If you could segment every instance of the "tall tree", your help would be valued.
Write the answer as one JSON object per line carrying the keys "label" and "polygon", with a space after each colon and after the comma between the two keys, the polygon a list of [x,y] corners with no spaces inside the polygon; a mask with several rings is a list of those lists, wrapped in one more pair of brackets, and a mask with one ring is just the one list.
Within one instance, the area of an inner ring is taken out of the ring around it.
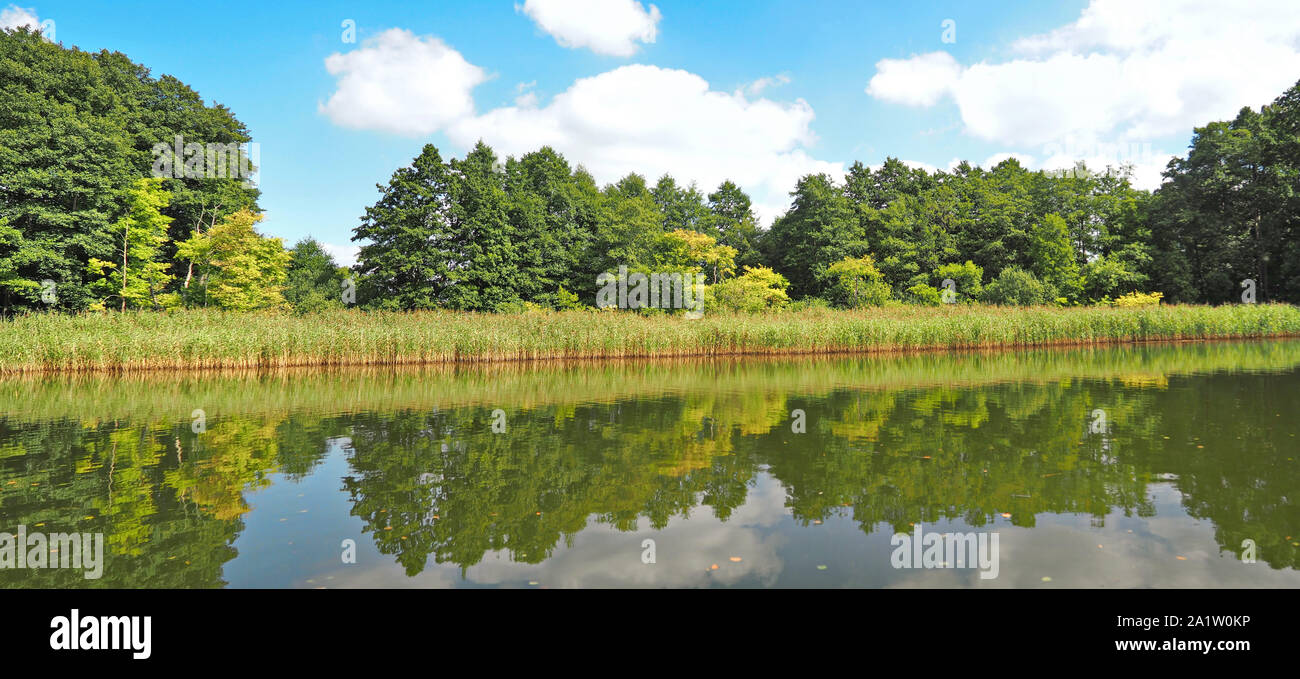
{"label": "tall tree", "polygon": [[178,246],[178,255],[196,263],[200,275],[197,288],[201,290],[204,305],[211,304],[224,309],[243,311],[283,308],[286,304],[283,296],[291,254],[284,249],[281,239],[267,237],[258,232],[254,226],[264,218],[245,209],[229,216],[210,230],[202,234],[196,233],[187,241]]}
{"label": "tall tree", "polygon": [[776,272],[788,279],[794,297],[821,296],[829,285],[822,276],[823,271],[833,263],[848,257],[858,257],[868,253],[867,241],[853,204],[838,185],[827,174],[815,174],[801,178],[792,193],[792,206],[786,214],[776,220],[763,241],[764,254]]}
{"label": "tall tree", "polygon": [[702,231],[715,237],[719,243],[735,249],[737,267],[758,267],[762,262],[762,255],[759,249],[760,231],[758,219],[753,210],[750,197],[732,181],[724,180],[716,190],[708,195],[708,213],[704,218],[706,226]]}
{"label": "tall tree", "polygon": [[91,256],[87,269],[98,278],[90,287],[101,295],[101,299],[93,308],[106,308],[110,299],[116,299],[120,310],[125,311],[127,307],[159,309],[179,305],[179,297],[173,293],[164,295],[165,288],[175,277],[167,271],[172,263],[161,259],[162,248],[168,243],[167,228],[172,219],[163,215],[160,210],[168,204],[169,196],[162,188],[162,179],[140,179],[128,193],[127,212],[110,227],[114,242],[114,255],[112,260],[102,260]]}
{"label": "tall tree", "polygon": [[369,306],[384,309],[431,309],[440,306],[447,289],[454,285],[455,243],[449,236],[451,195],[449,170],[436,147],[426,144],[410,166],[397,169],[386,186],[378,185],[381,195],[379,201],[367,208],[361,224],[353,230],[353,240],[362,242],[355,271],[363,277],[362,297]]}

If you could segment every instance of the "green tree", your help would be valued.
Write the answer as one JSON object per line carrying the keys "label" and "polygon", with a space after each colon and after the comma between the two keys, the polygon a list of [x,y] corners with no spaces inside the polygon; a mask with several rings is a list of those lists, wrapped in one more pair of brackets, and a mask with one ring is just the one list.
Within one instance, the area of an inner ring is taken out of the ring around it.
{"label": "green tree", "polygon": [[439,306],[447,289],[454,285],[453,271],[455,239],[450,235],[451,219],[448,207],[451,203],[449,169],[434,145],[425,145],[409,167],[398,168],[386,186],[378,185],[381,195],[378,202],[367,208],[361,224],[353,230],[353,240],[361,243],[355,271],[365,278],[360,294],[368,306],[384,309],[431,309]]}
{"label": "green tree", "polygon": [[790,293],[796,297],[824,296],[826,284],[820,274],[831,264],[847,257],[858,257],[868,253],[865,235],[856,215],[854,206],[842,189],[828,175],[819,174],[802,177],[792,193],[792,206],[786,214],[776,220],[762,242],[766,261],[770,262],[774,270],[790,281]]}
{"label": "green tree", "polygon": [[323,249],[320,243],[313,238],[308,237],[300,241],[289,250],[290,258],[286,274],[286,282],[283,294],[286,302],[299,312],[311,312],[344,307],[342,292],[344,280],[350,275],[346,268],[339,267],[331,255]]}
{"label": "green tree", "polygon": [[110,299],[116,299],[120,310],[125,311],[127,307],[159,309],[179,305],[179,297],[173,293],[166,295],[163,291],[174,278],[168,271],[172,263],[160,260],[163,247],[168,241],[167,228],[172,219],[163,215],[160,210],[168,204],[169,196],[161,187],[163,179],[139,179],[128,195],[127,212],[109,228],[115,242],[114,260],[105,261],[92,256],[86,269],[99,278],[90,287],[101,295],[101,300],[91,308],[105,309]]}
{"label": "green tree", "polygon": [[822,274],[826,299],[835,305],[847,308],[882,305],[892,297],[891,288],[885,283],[883,274],[877,269],[871,256],[867,255],[857,258],[845,258],[829,266]]}
{"label": "green tree", "polygon": [[757,217],[753,211],[750,197],[734,183],[728,180],[721,183],[715,192],[708,194],[708,214],[704,217],[705,227],[702,231],[716,237],[719,243],[735,249],[737,266],[754,267],[762,264],[762,255],[759,249],[760,230]]}
{"label": "green tree", "polygon": [[782,275],[766,267],[746,268],[743,274],[707,288],[705,300],[706,309],[720,309],[745,312],[757,312],[785,307],[789,302],[789,297],[786,291],[790,284]]}
{"label": "green tree", "polygon": [[932,278],[940,287],[946,279],[953,281],[956,296],[953,302],[978,300],[981,296],[983,291],[983,273],[982,269],[969,260],[961,264],[952,263],[941,266],[934,271]]}
{"label": "green tree", "polygon": [[991,282],[985,286],[983,293],[983,301],[991,304],[1011,306],[1030,306],[1050,304],[1057,295],[1056,290],[1038,279],[1030,272],[1013,265],[1006,268]]}
{"label": "green tree", "polygon": [[1077,300],[1082,287],[1075,251],[1071,246],[1066,223],[1058,214],[1048,214],[1030,232],[1029,253],[1032,271],[1038,279],[1053,287],[1058,293],[1072,300]]}
{"label": "green tree", "polygon": [[284,249],[281,239],[265,237],[254,226],[264,218],[245,209],[229,216],[206,233],[194,235],[178,247],[178,255],[193,262],[200,273],[196,290],[204,307],[210,303],[220,308],[241,311],[282,308],[286,304],[283,294],[287,278],[287,271],[292,255]]}

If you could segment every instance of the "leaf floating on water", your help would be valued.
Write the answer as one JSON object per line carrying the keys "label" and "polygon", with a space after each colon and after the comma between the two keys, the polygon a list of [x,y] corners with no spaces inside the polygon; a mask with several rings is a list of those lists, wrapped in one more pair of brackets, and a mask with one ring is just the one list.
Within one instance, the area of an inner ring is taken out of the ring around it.
{"label": "leaf floating on water", "polygon": [[817,565],[817,569],[821,571],[827,570],[828,567],[825,565]]}
{"label": "leaf floating on water", "polygon": [[89,515],[88,515],[84,517],[84,520],[92,520],[96,517]]}
{"label": "leaf floating on water", "polygon": [[733,562],[737,562],[737,563],[742,561],[742,558],[733,556],[729,560]]}
{"label": "leaf floating on water", "polygon": [[1052,580],[1053,579],[1049,576],[1043,576],[1041,579],[1042,582],[1051,582]]}
{"label": "leaf floating on water", "polygon": [[816,520],[814,520],[813,523],[815,525],[820,525],[823,523],[822,520],[818,519]]}
{"label": "leaf floating on water", "polygon": [[1179,556],[1174,557],[1178,560],[1181,560],[1186,561],[1187,559],[1187,557],[1179,555]]}
{"label": "leaf floating on water", "polygon": [[1103,549],[1103,545],[1099,544],[1097,545],[1098,549]]}
{"label": "leaf floating on water", "polygon": [[393,527],[389,526],[385,526],[384,529],[386,531],[391,531]]}
{"label": "leaf floating on water", "polygon": [[530,581],[527,583],[531,586],[536,586],[540,584],[539,581],[538,581],[532,580],[534,581]]}
{"label": "leaf floating on water", "polygon": [[711,565],[709,570],[714,571],[712,570],[717,570],[719,569],[719,565],[715,563]]}
{"label": "leaf floating on water", "polygon": [[1001,515],[1004,518],[1008,518],[1008,519],[1012,517],[1012,514],[1003,512]]}

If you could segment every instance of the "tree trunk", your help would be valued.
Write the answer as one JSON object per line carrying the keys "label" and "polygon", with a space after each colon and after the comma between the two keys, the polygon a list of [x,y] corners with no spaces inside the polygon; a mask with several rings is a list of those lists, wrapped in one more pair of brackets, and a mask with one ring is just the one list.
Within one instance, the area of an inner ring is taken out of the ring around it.
{"label": "tree trunk", "polygon": [[127,265],[129,229],[129,225],[124,226],[123,247],[122,281],[121,298],[121,311],[125,311],[126,305],[127,271]]}

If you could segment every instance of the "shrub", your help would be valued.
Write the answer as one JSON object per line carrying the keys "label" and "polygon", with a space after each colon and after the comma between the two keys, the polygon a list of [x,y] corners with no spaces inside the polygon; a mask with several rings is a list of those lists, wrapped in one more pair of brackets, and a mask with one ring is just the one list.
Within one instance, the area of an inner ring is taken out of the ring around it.
{"label": "shrub", "polygon": [[827,299],[834,305],[845,308],[855,308],[867,306],[880,306],[890,299],[892,293],[881,272],[877,269],[871,256],[867,255],[859,258],[846,258],[836,262],[827,268],[818,278],[827,283]]}
{"label": "shrub", "polygon": [[942,304],[942,296],[940,291],[935,287],[925,284],[918,284],[910,287],[906,290],[907,294],[907,301],[914,304],[925,306],[938,306]]}
{"label": "shrub", "polygon": [[983,301],[990,304],[1012,306],[1032,306],[1052,303],[1057,296],[1056,290],[1051,286],[1041,281],[1030,272],[1015,266],[1010,266],[1003,270],[996,279],[983,289]]}
{"label": "shrub", "polygon": [[746,267],[745,273],[738,277],[727,280],[707,288],[705,302],[708,309],[754,312],[783,307],[790,303],[786,290],[789,286],[788,280],[780,274],[767,267]]}
{"label": "shrub", "polygon": [[1119,297],[1114,300],[1113,306],[1123,308],[1154,306],[1159,305],[1164,293],[1159,292],[1143,293],[1134,292]]}
{"label": "shrub", "polygon": [[[941,285],[944,280],[950,279],[955,282],[957,297],[956,301],[963,302],[971,302],[979,299],[982,293],[983,269],[968,259],[964,264],[947,264],[936,269],[932,280]],[[942,302],[942,290],[939,296]]]}

